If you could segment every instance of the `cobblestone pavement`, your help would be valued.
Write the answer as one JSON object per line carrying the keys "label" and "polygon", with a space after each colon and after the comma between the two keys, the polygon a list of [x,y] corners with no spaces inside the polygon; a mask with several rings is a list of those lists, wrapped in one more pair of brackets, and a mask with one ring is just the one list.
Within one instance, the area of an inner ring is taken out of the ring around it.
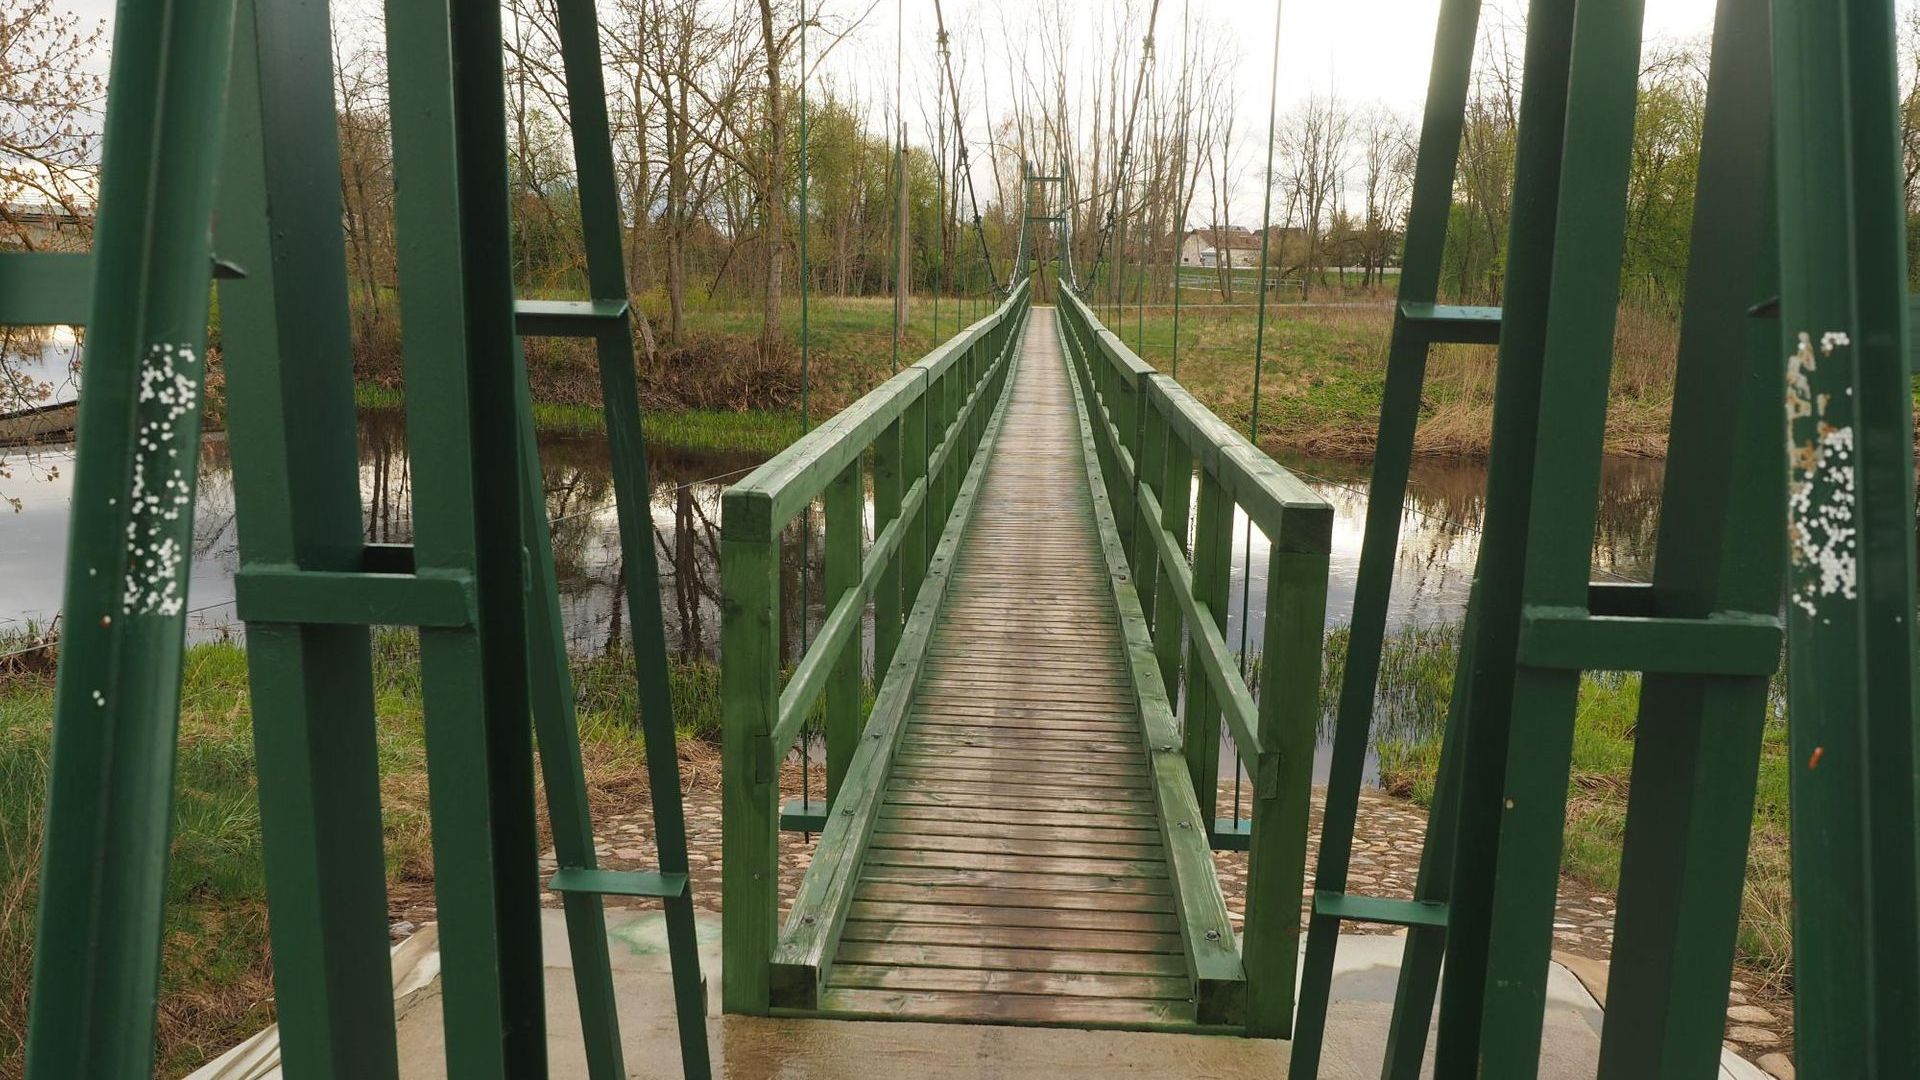
{"label": "cobblestone pavement", "polygon": [[[1417,875],[1426,815],[1416,804],[1379,792],[1362,792],[1348,884],[1355,893],[1394,898],[1410,898]],[[1773,1076],[1792,1080],[1791,1001],[1761,980],[1748,977],[1732,981],[1725,1043]],[[1610,957],[1616,902],[1614,896],[1563,877],[1554,929],[1556,956],[1599,997],[1604,998],[1606,965]],[[701,770],[700,782],[690,785],[685,797],[691,870],[697,908],[717,912],[720,903],[721,812],[716,770]],[[643,803],[628,810],[601,814],[596,842],[600,864],[611,869],[642,869],[653,865],[651,813]],[[815,838],[786,834],[781,845],[779,894],[783,913],[789,908],[811,860]],[[1247,858],[1243,852],[1216,852],[1215,863],[1230,914],[1238,928],[1244,916]],[[1317,863],[1324,789],[1314,789],[1308,866]],[[1350,923],[1344,930],[1351,933],[1401,933],[1397,927]],[[790,766],[782,786],[790,798],[800,795],[799,772]],[[1224,782],[1218,795],[1222,817],[1234,805],[1232,783]],[[542,857],[542,870],[551,873],[555,857],[550,849]],[[825,785],[818,772],[810,786],[816,798]],[[609,899],[609,904],[643,905],[649,902]],[[556,907],[559,899],[549,894],[545,902]]]}

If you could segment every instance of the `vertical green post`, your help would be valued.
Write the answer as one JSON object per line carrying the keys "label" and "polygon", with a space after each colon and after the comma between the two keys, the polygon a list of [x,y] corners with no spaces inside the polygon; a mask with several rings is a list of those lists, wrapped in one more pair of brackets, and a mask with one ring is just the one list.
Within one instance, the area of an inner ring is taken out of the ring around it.
{"label": "vertical green post", "polygon": [[[1349,646],[1338,697],[1320,849],[1315,869],[1315,892],[1345,894],[1399,538],[1429,346],[1427,338],[1415,332],[1398,304],[1390,343],[1349,628]],[[1400,302],[1432,303],[1436,298],[1477,31],[1480,0],[1441,0],[1418,148],[1398,296]],[[1340,924],[1336,916],[1311,914],[1290,1070],[1303,1077],[1317,1074]],[[1409,1077],[1420,1067],[1432,999],[1428,992],[1425,1006],[1412,1009],[1397,1045],[1404,1053],[1388,1061],[1389,1076]],[[1438,976],[1444,929],[1412,927],[1402,973],[1431,981]],[[1442,890],[1431,875],[1426,880],[1429,892]],[[1437,800],[1429,831],[1440,821]]]}
{"label": "vertical green post", "polygon": [[[1780,338],[1774,319],[1754,316],[1778,290],[1779,264],[1774,225],[1772,70],[1767,0],[1721,0],[1716,21],[1675,385],[1668,461],[1661,499],[1662,520],[1652,585],[1663,615],[1697,617],[1723,612],[1770,620],[1779,613],[1783,560],[1781,546],[1752,542],[1780,527],[1784,490]],[[1769,677],[1647,675],[1643,680],[1621,869],[1609,1013],[1612,1031],[1603,1035],[1599,1074],[1606,1078],[1699,1076],[1718,1063],[1744,885],[1752,810],[1769,694]],[[1850,1039],[1856,1031],[1856,1013],[1846,1019]]]}
{"label": "vertical green post", "polygon": [[[1209,470],[1201,470],[1192,566],[1194,599],[1207,607],[1207,614],[1224,635],[1229,593],[1234,508],[1232,500]],[[1220,743],[1221,710],[1201,657],[1201,648],[1196,639],[1189,647],[1186,668],[1188,674],[1183,748],[1203,823],[1212,823],[1216,816]],[[1200,630],[1191,627],[1190,637],[1197,639]]]}
{"label": "vertical green post", "polygon": [[[556,860],[560,868],[593,868],[596,863],[587,790],[575,717],[575,697],[560,605],[538,448],[522,357],[519,385],[522,476],[521,488],[528,560],[526,599],[529,624],[532,711]],[[592,1080],[617,1080],[625,1075],[603,902],[598,893],[567,891],[562,898],[581,1021],[582,1045]]]}
{"label": "vertical green post", "polygon": [[[1158,491],[1162,513],[1160,526],[1172,534],[1182,551],[1186,549],[1193,503],[1193,465],[1191,453],[1183,437],[1169,430],[1165,436]],[[1180,650],[1184,617],[1171,575],[1163,574],[1156,590],[1153,638],[1155,651],[1164,684],[1170,699],[1177,701],[1180,687]]]}
{"label": "vertical green post", "polygon": [[[651,506],[646,444],[638,401],[635,354],[631,327],[623,324],[595,335],[603,415],[608,433],[620,544],[627,570],[624,579],[630,617],[658,865],[662,873],[679,874],[688,870],[687,844],[670,679]],[[587,257],[588,283],[595,300],[629,301],[620,223],[622,213],[607,110],[597,13],[592,0],[557,0],[556,6],[568,91],[569,115]],[[683,1068],[690,1079],[707,1076],[710,1066],[691,885],[685,892],[664,900]],[[590,819],[580,815],[572,827],[590,833]],[[600,934],[575,951],[601,947]]]}
{"label": "vertical green post", "polygon": [[[466,1073],[449,1062],[449,1072],[465,1075],[536,1075],[546,1068],[544,978],[539,933],[538,839],[535,827],[532,746],[526,734],[530,707],[524,599],[526,568],[519,483],[521,464],[516,429],[518,376],[506,156],[502,13],[499,8],[448,3],[445,7],[452,46],[452,83],[459,217],[465,267],[463,318],[466,330],[468,406],[474,431],[503,434],[472,441],[474,558],[484,754],[480,778],[492,831],[489,864],[496,1000],[459,1002],[450,965],[445,1012],[448,1032],[499,1031],[497,1039],[448,1040],[481,1044],[468,1050],[486,1064]],[[458,879],[436,883],[444,911],[450,893],[478,886]],[[449,964],[458,946],[447,937]],[[442,823],[462,818],[435,812]],[[455,929],[443,918],[444,935]]]}
{"label": "vertical green post", "polygon": [[929,556],[929,525],[935,500],[932,477],[928,472],[928,436],[931,388],[924,375],[920,379],[920,391],[907,406],[901,417],[901,488],[903,496],[917,484],[923,485],[922,496],[918,509],[908,517],[896,562],[900,567],[902,611],[911,612],[926,574]]}
{"label": "vertical green post", "polygon": [[1319,715],[1318,691],[1324,629],[1332,517],[1330,508],[1313,514],[1313,527],[1290,532],[1290,543],[1313,537],[1300,551],[1270,546],[1257,733],[1262,749],[1252,771],[1253,789],[1243,960],[1247,974],[1247,1035],[1286,1038],[1293,1028],[1295,978],[1300,952],[1300,912],[1304,886],[1313,761]]}
{"label": "vertical green post", "polygon": [[[890,422],[877,437],[872,454],[875,536],[899,519],[904,493],[903,433],[906,420],[904,414]],[[874,600],[874,682],[876,686],[883,682],[899,643],[903,628],[902,573],[905,551],[903,543],[882,569]]]}
{"label": "vertical green post", "polygon": [[1144,618],[1152,625],[1157,601],[1156,583],[1159,577],[1157,535],[1160,522],[1148,518],[1146,501],[1138,494],[1143,488],[1159,496],[1155,488],[1165,489],[1162,476],[1167,443],[1174,438],[1167,423],[1150,401],[1150,386],[1143,379],[1136,404],[1140,414],[1138,456],[1135,462],[1135,479],[1133,543],[1129,553],[1134,582]]}
{"label": "vertical green post", "polygon": [[123,5],[115,31],[89,322],[87,392],[82,399],[65,589],[28,1041],[29,1076],[146,1075],[151,1069],[165,898],[188,562],[177,553],[191,548],[207,335],[210,221],[233,20],[233,0],[185,0],[175,5]]}
{"label": "vertical green post", "polygon": [[[1531,446],[1508,447],[1515,458],[1531,458],[1532,488],[1527,516],[1522,593],[1525,604],[1579,610],[1586,604],[1623,249],[1628,175],[1637,100],[1642,6],[1640,0],[1611,5],[1579,5],[1574,18],[1564,126],[1581,134],[1562,148],[1553,246],[1548,272],[1544,347],[1540,353],[1539,432]],[[1496,834],[1468,835],[1461,843],[1496,851],[1497,875],[1492,883],[1485,953],[1484,1031],[1478,1062],[1488,1076],[1531,1075],[1539,1055],[1581,671],[1520,665],[1513,674],[1511,711],[1526,721],[1511,726]]]}
{"label": "vertical green post", "polygon": [[726,1012],[765,1014],[770,1006],[770,957],[777,929],[778,762],[770,735],[778,714],[778,670],[779,526],[771,520],[771,502],[766,493],[733,488],[723,496],[722,553],[723,746],[723,810],[722,999]]}
{"label": "vertical green post", "polygon": [[[825,603],[829,611],[846,596],[857,593],[860,583],[865,520],[863,473],[859,456],[830,481],[825,494]],[[827,757],[827,799],[829,808],[851,762],[860,736],[862,693],[862,643],[857,620],[855,631],[841,648],[827,683],[824,728]]]}
{"label": "vertical green post", "polygon": [[[1461,727],[1458,817],[1453,836],[1428,835],[1426,844],[1450,845],[1452,857],[1447,956],[1441,995],[1436,1067],[1446,1075],[1472,1073],[1482,1044],[1482,1011],[1496,847],[1503,811],[1502,798],[1520,610],[1520,570],[1525,561],[1537,413],[1564,132],[1574,4],[1571,0],[1532,0],[1528,17],[1505,296],[1497,372],[1485,522],[1456,678],[1461,688],[1447,722]],[[1427,1017],[1397,1014],[1395,1025],[1427,1025]]]}
{"label": "vertical green post", "polygon": [[[357,570],[362,554],[350,343],[326,6],[289,11],[283,4],[243,2],[237,7],[231,109],[217,241],[226,257],[248,270],[246,278],[221,282],[220,295],[236,517],[246,520],[239,560],[317,570]],[[364,627],[260,624],[249,626],[247,645],[254,742],[282,1054],[320,1076],[396,1076],[387,915],[369,634]]]}
{"label": "vertical green post", "polygon": [[1775,0],[1773,10],[1783,348],[1788,355],[1791,562],[1788,571],[1796,1020],[1800,1067],[1809,1076],[1894,1076],[1910,1070],[1920,1053],[1920,946],[1916,946],[1916,802],[1913,478],[1905,209],[1895,111],[1899,98],[1892,5],[1888,0]]}

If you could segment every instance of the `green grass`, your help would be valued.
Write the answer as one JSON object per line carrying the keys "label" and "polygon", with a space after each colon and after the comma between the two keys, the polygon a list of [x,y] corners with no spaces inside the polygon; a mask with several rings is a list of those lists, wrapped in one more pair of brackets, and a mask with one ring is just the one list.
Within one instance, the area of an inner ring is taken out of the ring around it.
{"label": "green grass", "polygon": [[[233,643],[191,646],[185,656],[159,1022],[158,1073],[179,1076],[273,1020],[267,918],[244,650]],[[54,685],[49,658],[34,667],[8,669],[0,680],[0,908],[0,1075],[20,1075]],[[377,635],[375,656],[376,730],[390,888],[422,894],[432,879],[420,687],[415,636],[393,630]],[[574,667],[583,755],[593,788],[633,788],[644,775],[643,743],[634,726],[637,709],[630,658],[618,655],[576,659]],[[716,666],[676,663],[671,672],[676,714],[685,737],[716,739],[721,721]]]}
{"label": "green grass", "polygon": [[[1124,343],[1162,371],[1172,373],[1206,405],[1239,431],[1248,431],[1254,405],[1254,355],[1260,353],[1259,442],[1267,450],[1364,459],[1372,454],[1384,386],[1385,360],[1392,324],[1391,292],[1370,294],[1327,295],[1305,305],[1285,298],[1268,303],[1264,329],[1251,297],[1237,297],[1233,305],[1190,307],[1182,310],[1175,372],[1173,314],[1168,304],[1095,310]],[[1612,453],[1663,456],[1672,389],[1672,358],[1678,329],[1671,317],[1623,308],[1617,338],[1605,444]],[[1484,456],[1490,443],[1495,351],[1488,346],[1436,346],[1429,357],[1415,451],[1439,455]]]}
{"label": "green grass", "polygon": [[[734,411],[691,409],[643,414],[644,429],[650,445],[690,452],[749,453],[771,456],[797,440],[801,433],[800,417],[794,413],[759,410]],[[601,408],[596,404],[553,402],[534,402],[533,411],[537,430],[544,434],[567,436],[596,436],[605,432]],[[405,407],[404,390],[362,381],[355,386],[356,404],[362,409],[391,410]]]}
{"label": "green grass", "polygon": [[[1617,890],[1642,680],[1634,674],[1590,673],[1582,677],[1576,714],[1562,872],[1600,889]],[[1404,707],[1409,723],[1389,724],[1376,742],[1382,786],[1430,807],[1439,763],[1442,730],[1458,645],[1458,628],[1419,630],[1390,637],[1385,646],[1380,696],[1390,715]],[[1785,976],[1791,963],[1791,927],[1786,724],[1778,706],[1783,688],[1776,679],[1770,716],[1764,727],[1738,945],[1743,963],[1769,976]],[[1330,636],[1327,669],[1332,674],[1344,659],[1344,630]],[[1331,710],[1333,699],[1329,694],[1322,703]],[[1337,674],[1325,685],[1337,689]]]}
{"label": "green grass", "polygon": [[[676,345],[663,342],[659,372],[642,374],[654,381],[644,418],[650,444],[680,451],[773,455],[801,435],[800,314],[798,302],[791,297],[782,307],[783,346],[774,374],[752,372],[751,354],[760,329],[760,314],[737,303],[690,306],[686,319],[684,359],[676,361]],[[805,408],[816,426],[894,374],[892,302],[889,298],[814,297],[807,320]],[[539,369],[536,385],[553,384],[534,404],[535,423],[543,434],[594,435],[603,431],[591,348],[573,348]],[[966,325],[992,312],[992,300],[940,298],[916,297],[911,304],[897,359],[901,367],[915,362]],[[405,405],[404,389],[364,377],[355,386],[356,405],[364,409],[398,409]],[[664,299],[654,294],[640,299],[659,329],[664,326]],[[684,403],[676,407],[660,407],[661,401]]]}

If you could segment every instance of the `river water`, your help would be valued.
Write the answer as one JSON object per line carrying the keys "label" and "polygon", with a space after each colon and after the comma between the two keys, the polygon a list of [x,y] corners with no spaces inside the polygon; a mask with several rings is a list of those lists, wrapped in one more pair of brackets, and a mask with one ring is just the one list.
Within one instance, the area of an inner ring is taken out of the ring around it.
{"label": "river water", "polygon": [[[576,653],[621,648],[628,628],[607,441],[594,437],[542,437],[539,449],[566,634]],[[657,448],[652,456],[651,506],[669,648],[682,659],[713,659],[718,649],[720,496],[726,485],[759,463],[752,455],[688,454]],[[1388,619],[1394,630],[1456,622],[1463,613],[1478,546],[1485,474],[1482,463],[1421,460],[1413,469]],[[13,477],[0,480],[0,494],[20,500],[20,512],[0,516],[0,629],[49,625],[59,613],[72,473],[71,445],[0,452]],[[206,640],[239,634],[232,603],[237,553],[230,454],[223,434],[213,433],[203,443],[189,604],[189,637]],[[1652,562],[1662,463],[1616,458],[1605,463],[1593,564],[1596,577],[1645,581]],[[412,536],[405,427],[399,412],[368,412],[361,417],[359,470],[365,534],[369,542],[408,542]],[[1366,505],[1367,468],[1353,463],[1297,458],[1284,461],[1336,509],[1326,625],[1338,627],[1349,619]],[[1228,643],[1258,654],[1266,573],[1266,543],[1239,518],[1235,526]],[[801,549],[809,554],[807,628],[816,627],[824,613],[820,597],[820,515],[815,511],[807,544],[795,524],[783,549],[783,648],[791,661],[800,648]],[[1240,609],[1250,575],[1253,619]]]}

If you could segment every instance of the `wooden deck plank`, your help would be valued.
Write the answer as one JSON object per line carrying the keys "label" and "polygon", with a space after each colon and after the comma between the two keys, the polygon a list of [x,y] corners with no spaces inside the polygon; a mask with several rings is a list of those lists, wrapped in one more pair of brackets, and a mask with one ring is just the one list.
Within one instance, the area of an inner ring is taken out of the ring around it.
{"label": "wooden deck plank", "polygon": [[1091,796],[1065,801],[1056,794],[1025,797],[990,791],[984,793],[897,786],[889,789],[885,798],[888,804],[937,808],[996,809],[1026,814],[1029,821],[1042,814],[1067,814],[1103,819],[1124,815],[1136,815],[1152,820],[1158,813],[1152,800],[1132,799],[1110,799]]}
{"label": "wooden deck plank", "polygon": [[1002,836],[958,836],[940,833],[880,828],[876,830],[870,842],[870,847],[908,850],[1005,855],[1050,856],[1073,858],[1165,861],[1160,844],[1153,842],[1117,843],[1096,843],[1068,841],[1057,839],[1020,839]]}
{"label": "wooden deck plank", "polygon": [[1146,885],[1150,879],[1167,875],[1163,859],[1111,859],[1058,856],[1007,855],[975,852],[954,852],[927,847],[910,849],[874,847],[867,853],[867,864],[878,870],[885,867],[928,868],[1063,876],[1084,875],[1113,880],[1139,881]]}
{"label": "wooden deck plank", "polygon": [[837,986],[848,989],[975,992],[980,993],[1183,1001],[1191,994],[1187,979],[1152,976],[1060,974],[963,969],[893,968],[849,964],[840,971]]}
{"label": "wooden deck plank", "polygon": [[890,799],[881,811],[886,817],[937,822],[975,823],[993,826],[1058,826],[1081,830],[1159,830],[1152,810],[1143,809],[1137,804],[1122,804],[1124,810],[1108,813],[1082,807],[1074,810],[1025,810],[1000,806],[979,807],[942,803],[920,803]]}
{"label": "wooden deck plank", "polygon": [[978,886],[961,883],[936,884],[887,882],[862,879],[855,894],[855,902],[869,901],[990,907],[998,905],[1016,909],[1037,908],[1058,911],[1111,911],[1170,914],[1175,910],[1171,893],[1101,893],[1082,890],[1060,890],[1014,885]]}
{"label": "wooden deck plank", "polygon": [[939,769],[903,768],[895,769],[893,789],[901,791],[921,791],[952,794],[969,794],[1045,800],[1066,801],[1069,793],[1063,788],[1070,788],[1091,798],[1113,801],[1137,801],[1151,806],[1151,795],[1139,787],[1129,784],[1115,785],[1090,783],[1075,779],[1063,773],[1050,782],[1028,783],[1016,779],[979,781],[953,778],[950,773]]}
{"label": "wooden deck plank", "polygon": [[1152,1001],[1016,994],[923,992],[853,989],[832,989],[822,995],[821,1010],[830,1015],[894,1018],[929,1021],[1126,1028],[1183,1027],[1194,1022],[1194,1008],[1190,1002],[1166,1000]]}
{"label": "wooden deck plank", "polygon": [[842,931],[842,941],[890,944],[940,945],[988,948],[1008,948],[1087,952],[1112,952],[1180,955],[1183,947],[1178,933],[1048,928],[1000,925],[942,925],[888,921],[856,921],[849,919]]}
{"label": "wooden deck plank", "polygon": [[883,810],[876,826],[876,832],[902,832],[925,836],[970,837],[1015,840],[1065,841],[1086,844],[1149,844],[1159,837],[1158,831],[1149,827],[1114,828],[1032,825],[1023,821],[985,822],[946,819],[938,816],[913,818]]}
{"label": "wooden deck plank", "polygon": [[950,968],[1093,974],[1129,974],[1179,977],[1186,974],[1185,959],[1179,955],[1055,949],[926,944],[899,944],[842,940],[839,962],[907,967]]}
{"label": "wooden deck plank", "polygon": [[1152,934],[1178,934],[1178,924],[1171,914],[1093,909],[1026,908],[979,905],[856,900],[849,908],[848,920],[887,920],[897,924],[920,923],[924,924],[1046,928],[1051,929],[1135,931]]}

